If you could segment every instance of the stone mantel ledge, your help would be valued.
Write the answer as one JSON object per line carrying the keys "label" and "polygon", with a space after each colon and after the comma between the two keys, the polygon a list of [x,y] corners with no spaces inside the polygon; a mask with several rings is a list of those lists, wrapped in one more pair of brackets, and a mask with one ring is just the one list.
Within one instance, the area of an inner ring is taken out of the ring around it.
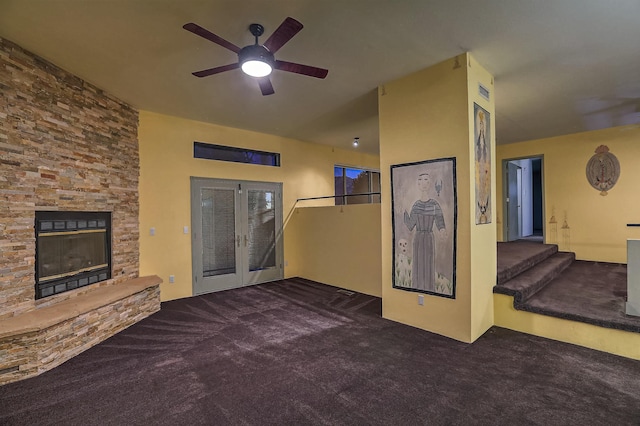
{"label": "stone mantel ledge", "polygon": [[8,337],[15,337],[31,333],[36,333],[67,320],[111,304],[152,287],[162,284],[162,279],[156,275],[135,278],[118,284],[94,288],[85,293],[57,303],[13,316],[8,318],[0,319],[0,339]]}

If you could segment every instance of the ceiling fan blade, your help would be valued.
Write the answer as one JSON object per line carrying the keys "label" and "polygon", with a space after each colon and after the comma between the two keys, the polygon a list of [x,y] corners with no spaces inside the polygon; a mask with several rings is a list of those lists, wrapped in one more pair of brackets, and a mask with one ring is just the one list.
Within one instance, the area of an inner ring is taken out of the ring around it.
{"label": "ceiling fan blade", "polygon": [[240,48],[232,43],[214,34],[198,25],[194,23],[188,23],[183,26],[184,29],[202,37],[236,53],[240,52]]}
{"label": "ceiling fan blade", "polygon": [[269,78],[270,77],[267,77],[257,78],[259,86],[263,95],[265,96],[270,95],[275,93],[271,82]]}
{"label": "ceiling fan blade", "polygon": [[304,27],[301,23],[291,17],[287,17],[275,31],[271,35],[264,44],[263,46],[267,48],[271,53],[275,53],[277,51],[300,31]]}
{"label": "ceiling fan blade", "polygon": [[279,70],[300,74],[309,76],[321,79],[323,79],[328,75],[328,70],[316,67],[299,64],[280,60],[275,60],[274,67]]}
{"label": "ceiling fan blade", "polygon": [[233,63],[235,64],[230,64],[213,68],[207,69],[200,71],[191,73],[195,76],[200,77],[204,77],[231,70],[239,68],[239,63]]}

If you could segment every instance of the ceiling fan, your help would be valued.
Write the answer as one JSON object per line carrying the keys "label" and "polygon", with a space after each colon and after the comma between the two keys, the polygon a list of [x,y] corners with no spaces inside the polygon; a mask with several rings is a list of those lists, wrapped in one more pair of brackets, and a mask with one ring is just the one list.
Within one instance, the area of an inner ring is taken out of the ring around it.
{"label": "ceiling fan", "polygon": [[204,77],[239,68],[252,77],[256,77],[263,96],[275,93],[269,76],[273,69],[295,73],[323,79],[327,76],[329,70],[275,59],[274,54],[303,28],[302,24],[289,16],[282,23],[261,46],[258,42],[258,37],[264,33],[264,26],[254,23],[249,26],[249,30],[255,38],[255,44],[241,48],[216,35],[194,23],[186,23],[183,28],[191,32],[230,50],[238,55],[238,62],[230,64],[195,72],[192,74],[198,77]]}

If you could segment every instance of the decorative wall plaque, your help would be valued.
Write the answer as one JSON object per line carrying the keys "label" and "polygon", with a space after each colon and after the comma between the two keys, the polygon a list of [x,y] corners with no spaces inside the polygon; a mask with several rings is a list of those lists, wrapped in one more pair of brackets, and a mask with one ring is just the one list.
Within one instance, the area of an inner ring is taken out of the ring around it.
{"label": "decorative wall plaque", "polygon": [[595,151],[595,153],[588,162],[586,168],[586,173],[587,179],[592,187],[600,191],[600,195],[605,196],[608,192],[616,183],[620,175],[620,165],[616,156],[609,152],[609,148],[604,145],[600,145]]}

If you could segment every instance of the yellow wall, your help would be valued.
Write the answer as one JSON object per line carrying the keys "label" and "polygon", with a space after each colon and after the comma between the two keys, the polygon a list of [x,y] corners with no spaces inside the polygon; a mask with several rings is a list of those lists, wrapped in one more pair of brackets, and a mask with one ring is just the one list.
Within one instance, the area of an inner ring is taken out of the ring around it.
{"label": "yellow wall", "polygon": [[[470,133],[469,156],[472,160],[470,178],[468,183],[471,209],[471,213],[469,217],[471,253],[470,259],[471,265],[470,279],[471,295],[471,341],[475,340],[494,324],[492,288],[496,283],[497,270],[496,231],[496,200],[495,121],[495,94],[492,75],[481,66],[472,56],[468,55],[468,62],[469,129]],[[475,149],[476,145],[474,103],[476,103],[490,114],[489,127],[490,145],[492,157],[491,172],[491,223],[477,225],[475,215],[476,202],[475,189]],[[490,91],[489,101],[479,95],[479,83]]]}
{"label": "yellow wall", "polygon": [[582,346],[640,360],[640,334],[607,328],[599,327],[594,325],[516,310],[513,306],[513,297],[500,294],[494,294],[495,318],[495,325],[509,329]]}
{"label": "yellow wall", "polygon": [[[380,162],[382,190],[381,222],[382,234],[382,279],[383,317],[464,341],[471,341],[471,325],[470,212],[470,150],[469,115],[466,55],[455,58],[379,87]],[[456,157],[458,190],[456,284],[456,299],[424,295],[424,306],[418,305],[418,294],[392,288],[392,227],[390,191],[390,165],[445,157]],[[456,59],[461,66],[456,67]]]}
{"label": "yellow wall", "polygon": [[382,297],[382,279],[380,275],[380,256],[381,252],[380,231],[380,204],[358,204],[343,206],[296,208],[287,226],[287,232],[294,234],[301,240],[297,247],[296,256],[301,259],[297,262],[301,266],[297,276],[378,297]]}
{"label": "yellow wall", "polygon": [[[545,225],[545,238],[547,243],[558,243],[561,250],[574,251],[578,259],[622,263],[626,263],[626,239],[631,238],[640,238],[640,228],[627,228],[626,223],[640,223],[640,199],[637,188],[640,177],[638,162],[640,155],[640,126],[634,125],[498,146],[497,151],[497,160],[502,166],[502,160],[543,155]],[[592,188],[586,178],[586,165],[598,145],[607,145],[612,153],[617,157],[621,168],[621,174],[616,186],[605,196],[601,196],[598,191]],[[500,217],[504,216],[503,209],[502,172],[498,177],[498,209]],[[561,227],[565,218],[570,228],[569,244],[564,244]],[[558,223],[556,237],[548,224],[553,212]],[[498,227],[498,238],[502,239],[502,228]]]}
{"label": "yellow wall", "polygon": [[[140,275],[158,274],[162,279],[161,294],[163,300],[192,296],[191,249],[191,236],[183,233],[183,226],[191,227],[190,204],[190,176],[276,182],[283,182],[283,217],[289,217],[297,198],[334,195],[333,165],[338,164],[377,169],[380,163],[377,156],[315,144],[306,143],[281,137],[242,130],[141,111],[139,128],[140,170]],[[195,141],[281,153],[281,167],[274,167],[216,161],[193,158],[193,145]],[[295,254],[303,240],[288,232],[286,225],[284,234],[285,257],[285,277],[298,276],[301,258]],[[169,275],[175,275],[175,283],[169,283]],[[155,227],[155,236],[151,236],[149,230]]]}

